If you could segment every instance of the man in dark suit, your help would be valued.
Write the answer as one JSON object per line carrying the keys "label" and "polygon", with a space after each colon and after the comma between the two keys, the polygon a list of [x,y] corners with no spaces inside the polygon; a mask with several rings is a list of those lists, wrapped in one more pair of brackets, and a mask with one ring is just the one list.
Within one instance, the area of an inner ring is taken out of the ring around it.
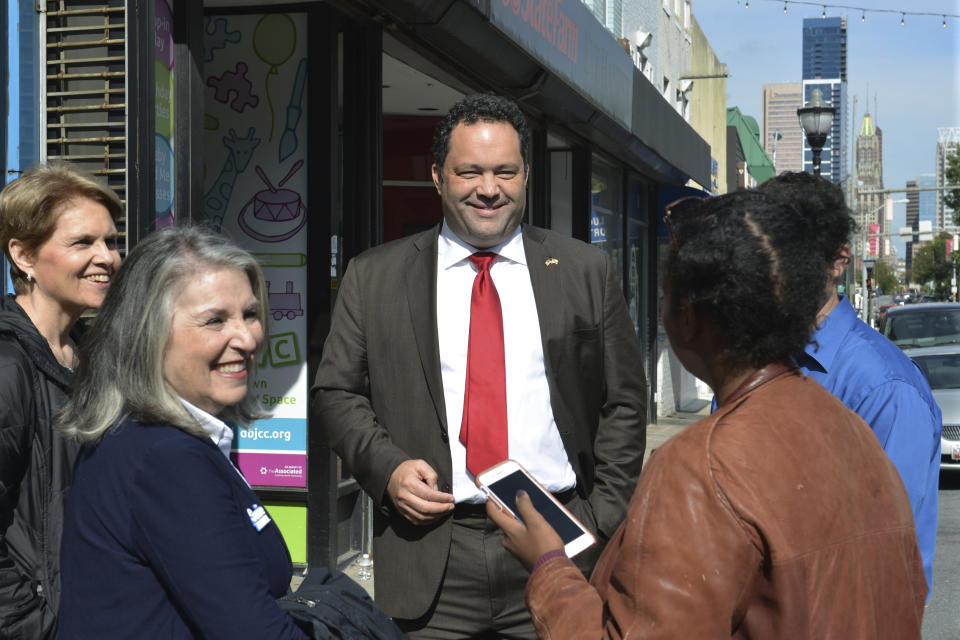
{"label": "man in dark suit", "polygon": [[[577,557],[588,572],[603,543],[620,524],[640,470],[645,444],[646,386],[638,341],[626,310],[617,273],[607,255],[589,245],[542,229],[521,225],[529,167],[529,129],[515,103],[493,95],[470,96],[453,107],[435,132],[433,178],[442,202],[444,221],[438,228],[371,249],[352,260],[344,276],[312,394],[313,414],[332,445],[377,505],[374,527],[375,593],[377,602],[413,638],[453,638],[485,636],[536,637],[523,598],[526,571],[502,546],[502,533],[486,516],[482,494],[474,484],[475,473],[506,456],[520,462],[598,536],[601,544]],[[480,309],[489,310],[491,288],[496,321],[478,321]]]}

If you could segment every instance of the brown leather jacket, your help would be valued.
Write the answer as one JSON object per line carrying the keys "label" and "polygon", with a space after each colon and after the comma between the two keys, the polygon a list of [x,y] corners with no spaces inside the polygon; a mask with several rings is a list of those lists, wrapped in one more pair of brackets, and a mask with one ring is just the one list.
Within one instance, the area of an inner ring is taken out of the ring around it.
{"label": "brown leather jacket", "polygon": [[625,521],[606,547],[588,584],[573,564],[563,557],[547,561],[531,577],[525,595],[541,638],[766,638],[919,639],[927,587],[913,525],[910,504],[898,474],[867,425],[818,384],[793,370],[771,377],[688,428],[659,449],[642,472]]}

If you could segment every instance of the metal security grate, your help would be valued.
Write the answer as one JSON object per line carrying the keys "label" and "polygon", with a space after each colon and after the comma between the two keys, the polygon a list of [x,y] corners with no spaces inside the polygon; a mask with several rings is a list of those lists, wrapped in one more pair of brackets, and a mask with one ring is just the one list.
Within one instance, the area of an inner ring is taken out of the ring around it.
{"label": "metal security grate", "polygon": [[[126,24],[127,13],[125,0],[109,0],[97,3],[74,0],[41,0],[37,5],[43,16],[41,22],[42,60],[46,78],[41,88],[45,119],[41,152],[47,160],[65,161],[102,178],[127,203],[127,172],[126,71],[127,67]],[[121,254],[127,250],[126,218],[119,225]]]}
{"label": "metal security grate", "polygon": [[960,425],[950,425],[944,424],[942,427],[942,435],[943,439],[950,441],[956,441],[960,442]]}

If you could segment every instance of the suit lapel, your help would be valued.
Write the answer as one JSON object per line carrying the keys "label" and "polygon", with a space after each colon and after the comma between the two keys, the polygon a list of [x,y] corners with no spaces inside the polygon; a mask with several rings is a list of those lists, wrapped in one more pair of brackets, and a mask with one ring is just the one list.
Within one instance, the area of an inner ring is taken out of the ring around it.
{"label": "suit lapel", "polygon": [[436,291],[436,276],[439,226],[429,232],[422,234],[415,239],[405,281],[406,293],[416,344],[427,385],[441,425],[446,434],[447,428],[446,413],[440,363],[437,326]]}
{"label": "suit lapel", "polygon": [[547,347],[551,340],[562,335],[563,288],[562,269],[557,257],[550,254],[549,247],[546,243],[546,235],[541,228],[523,225],[523,242],[536,305],[537,309],[547,373],[552,376],[555,372],[557,363],[551,362],[550,354]]}
{"label": "suit lapel", "polygon": [[523,230],[524,247],[536,305],[540,329],[545,371],[550,389],[551,406],[557,426],[574,469],[579,472],[579,463],[574,455],[569,453],[577,450],[570,427],[572,422],[565,404],[573,398],[562,398],[559,389],[563,388],[560,383],[564,370],[563,355],[565,350],[559,347],[566,340],[563,321],[566,302],[563,274],[568,265],[562,264],[563,257],[555,254],[543,229],[524,225]]}

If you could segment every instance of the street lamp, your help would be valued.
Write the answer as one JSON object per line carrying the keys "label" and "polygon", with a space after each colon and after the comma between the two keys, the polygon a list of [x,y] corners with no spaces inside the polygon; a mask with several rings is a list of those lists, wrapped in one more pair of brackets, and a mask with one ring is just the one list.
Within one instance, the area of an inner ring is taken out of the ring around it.
{"label": "street lamp", "polygon": [[833,118],[836,113],[836,108],[828,106],[824,101],[822,91],[818,88],[812,91],[810,100],[805,107],[799,108],[797,112],[801,126],[806,136],[807,141],[812,150],[814,175],[820,176],[821,153],[831,126]]}
{"label": "street lamp", "polygon": [[776,164],[777,144],[779,140],[783,137],[781,132],[778,130],[776,130],[773,135],[772,154],[772,163],[773,161],[775,172],[776,170]]}

